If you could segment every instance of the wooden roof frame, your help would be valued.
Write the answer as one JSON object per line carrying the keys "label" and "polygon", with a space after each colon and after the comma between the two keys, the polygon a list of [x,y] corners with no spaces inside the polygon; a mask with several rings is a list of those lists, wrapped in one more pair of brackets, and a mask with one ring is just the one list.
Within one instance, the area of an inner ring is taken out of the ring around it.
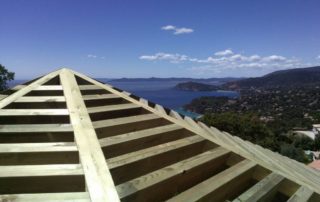
{"label": "wooden roof frame", "polygon": [[[2,133],[16,133],[44,131],[61,132],[74,132],[74,142],[59,144],[63,147],[57,148],[58,143],[9,143],[0,143],[0,153],[25,153],[66,151],[79,153],[79,164],[27,165],[0,165],[0,189],[8,190],[1,182],[1,178],[20,178],[34,176],[84,176],[85,192],[55,193],[45,194],[41,192],[6,194],[0,195],[0,200],[23,201],[41,201],[45,200],[60,201],[78,200],[85,201],[104,201],[139,200],[130,196],[141,190],[145,190],[161,181],[154,179],[144,183],[140,183],[141,178],[136,178],[128,182],[116,186],[114,182],[114,176],[110,173],[110,169],[117,169],[123,160],[119,157],[115,157],[107,162],[105,158],[106,153],[101,149],[101,145],[112,148],[125,141],[134,141],[135,137],[144,138],[154,136],[164,131],[169,133],[170,131],[184,129],[193,134],[175,142],[169,142],[160,147],[155,146],[144,150],[149,152],[150,158],[154,155],[163,152],[174,151],[178,148],[183,148],[187,145],[206,140],[219,147],[213,151],[209,150],[189,161],[180,161],[170,167],[173,171],[163,175],[163,170],[159,169],[149,174],[149,176],[162,174],[161,180],[170,179],[180,173],[179,168],[192,169],[198,164],[214,158],[221,158],[231,152],[244,159],[239,164],[235,156],[231,167],[171,197],[170,201],[196,201],[202,199],[219,199],[229,194],[227,188],[224,195],[214,196],[215,192],[228,185],[234,179],[242,176],[257,166],[272,172],[256,177],[260,182],[236,197],[233,201],[255,201],[268,199],[281,183],[296,184],[298,188],[293,189],[288,185],[282,185],[287,191],[291,201],[306,201],[319,199],[320,189],[320,173],[300,163],[217,129],[195,121],[188,117],[184,117],[174,111],[148,101],[92,79],[82,74],[66,68],[62,68],[38,79],[26,85],[20,85],[14,88],[16,91],[0,100],[0,117],[47,116],[69,116],[71,124],[43,124],[37,125],[27,124],[23,125],[7,124],[0,124],[0,139]],[[153,123],[160,119],[172,124],[129,133],[120,135],[122,140],[106,137],[100,138],[96,130],[111,125],[113,126],[122,123],[144,122],[154,120]],[[95,121],[91,121],[90,114],[110,111],[133,110],[138,108],[144,110],[146,115],[110,119]],[[49,102],[66,102],[66,109],[24,109],[6,108],[13,103],[41,103]],[[102,99],[120,99],[125,100],[125,104],[92,107],[88,108],[85,102],[97,98]],[[38,97],[24,96],[33,91],[45,92],[63,90],[63,96],[44,96]],[[111,94],[99,95],[82,95],[83,90],[106,90]],[[146,157],[147,153],[142,153],[135,157],[129,154],[123,157],[126,161],[133,162]],[[61,82],[60,86],[43,85],[57,76]],[[80,85],[76,80],[82,80],[85,84]],[[232,193],[232,187],[228,190]]]}

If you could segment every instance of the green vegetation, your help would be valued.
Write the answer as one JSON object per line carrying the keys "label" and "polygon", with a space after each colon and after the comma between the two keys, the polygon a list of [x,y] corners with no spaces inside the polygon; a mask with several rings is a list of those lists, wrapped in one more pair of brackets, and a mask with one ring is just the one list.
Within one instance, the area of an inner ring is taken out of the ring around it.
{"label": "green vegetation", "polygon": [[189,81],[190,82],[178,83],[175,87],[175,89],[187,91],[215,91],[221,89],[218,86],[214,85],[212,85],[201,83]]}
{"label": "green vegetation", "polygon": [[242,90],[240,93],[242,95],[237,99],[230,99],[226,97],[202,97],[194,100],[189,104],[185,106],[186,109],[192,111],[202,114],[207,113],[213,113],[234,112],[240,114],[248,113],[248,112],[256,114],[267,126],[267,127],[272,129],[274,133],[279,134],[286,133],[291,130],[296,128],[303,129],[311,129],[313,123],[320,123],[320,86],[304,87],[296,87],[289,90],[281,88],[274,88]]}
{"label": "green vegetation", "polygon": [[14,75],[16,75],[12,72],[9,72],[4,66],[0,64],[0,91],[6,90],[8,87],[8,82],[14,79]]}
{"label": "green vegetation", "polygon": [[264,122],[260,120],[259,116],[253,113],[246,113],[240,114],[233,112],[225,112],[221,113],[209,113],[204,115],[200,120],[208,125],[216,127],[221,130],[228,132],[241,138],[252,142],[260,145],[271,150],[279,153],[295,160],[306,163],[311,160],[305,154],[303,150],[313,150],[320,147],[320,137],[318,136],[315,141],[313,141],[307,137],[295,135],[288,133],[277,134],[274,129],[267,126]]}

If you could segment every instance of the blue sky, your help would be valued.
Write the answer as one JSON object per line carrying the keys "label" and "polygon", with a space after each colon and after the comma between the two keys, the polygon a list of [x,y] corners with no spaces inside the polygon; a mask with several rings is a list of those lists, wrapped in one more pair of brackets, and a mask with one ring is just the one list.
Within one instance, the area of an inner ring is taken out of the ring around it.
{"label": "blue sky", "polygon": [[280,0],[257,1],[237,0],[205,1],[185,0],[177,1],[171,0],[123,1],[27,0],[23,1],[13,0],[1,0],[0,25],[0,63],[16,73],[16,79],[31,78],[54,70],[60,67],[68,67],[94,77],[105,77],[109,78],[126,77],[192,77],[259,76],[272,71],[280,69],[311,66],[320,64],[320,17],[319,12],[320,0]]}

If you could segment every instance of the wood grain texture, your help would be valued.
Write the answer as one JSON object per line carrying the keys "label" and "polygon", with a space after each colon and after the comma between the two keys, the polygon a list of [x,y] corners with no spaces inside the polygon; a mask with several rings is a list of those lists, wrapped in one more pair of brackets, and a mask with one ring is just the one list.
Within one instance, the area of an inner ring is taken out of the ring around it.
{"label": "wood grain texture", "polygon": [[75,140],[79,151],[80,159],[85,174],[86,184],[91,200],[95,202],[112,201],[119,201],[119,198],[106,162],[99,144],[97,137],[84,102],[79,88],[76,81],[74,74],[70,71],[66,69],[63,69],[60,74],[60,79],[62,84],[65,97],[70,115],[70,117],[75,136]]}

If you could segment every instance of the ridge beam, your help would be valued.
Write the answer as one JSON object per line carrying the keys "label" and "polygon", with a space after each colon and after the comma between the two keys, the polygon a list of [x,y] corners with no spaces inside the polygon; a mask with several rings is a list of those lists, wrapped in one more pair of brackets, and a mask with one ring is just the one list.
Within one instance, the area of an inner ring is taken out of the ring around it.
{"label": "ridge beam", "polygon": [[91,200],[95,202],[114,201],[120,201],[116,190],[108,167],[106,162],[97,137],[87,110],[74,74],[67,69],[63,69],[60,74],[60,78],[66,100],[67,105],[70,115],[70,119],[74,129],[75,141],[78,147],[81,163],[84,171],[87,187]]}

